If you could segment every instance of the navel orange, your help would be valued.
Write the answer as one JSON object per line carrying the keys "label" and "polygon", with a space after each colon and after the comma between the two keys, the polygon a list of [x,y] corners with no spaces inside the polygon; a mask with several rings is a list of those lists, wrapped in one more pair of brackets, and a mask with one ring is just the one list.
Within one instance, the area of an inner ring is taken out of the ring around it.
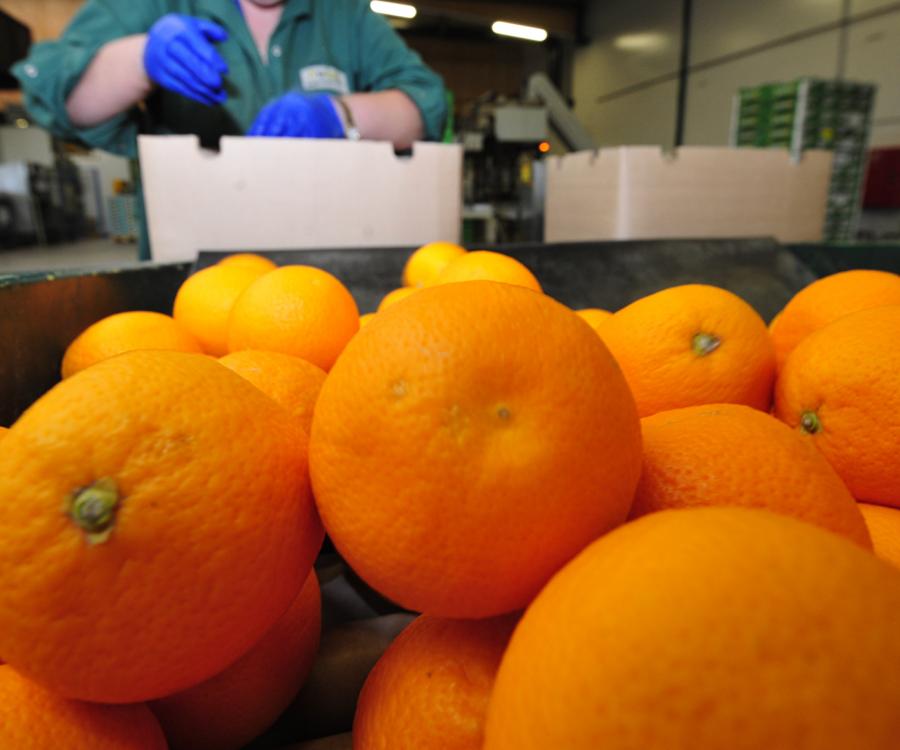
{"label": "navel orange", "polygon": [[237,299],[250,284],[267,271],[252,266],[220,264],[203,269],[191,276],[182,284],[175,299],[173,317],[199,341],[206,353],[215,356],[221,356],[227,353],[227,332],[230,313]]}
{"label": "navel orange", "polygon": [[642,417],[670,409],[712,403],[741,403],[765,411],[769,411],[775,370],[773,349],[764,321],[746,302],[727,290],[705,285],[687,285],[667,289],[643,298],[619,311],[601,327],[599,333],[624,372]]}
{"label": "navel orange", "polygon": [[849,748],[893,750],[900,732],[900,677],[895,666],[900,660],[900,573],[857,546],[823,529],[766,511],[737,508],[703,508],[655,513],[623,526],[591,545],[551,581],[525,613],[502,660],[489,706],[484,750],[646,750],[651,747],[672,750],[845,750]]}
{"label": "navel orange", "polygon": [[723,404],[683,408],[660,413],[642,420],[644,455],[642,473],[630,516],[634,518],[661,510],[713,505],[763,508],[815,524],[839,534],[869,549],[872,545],[862,516],[852,495],[819,451],[801,436],[770,415],[742,405]]}
{"label": "navel orange", "polygon": [[304,582],[323,537],[307,483],[306,436],[297,420],[247,382],[207,356],[168,352],[131,352],[100,363],[57,385],[40,399],[13,425],[0,450],[0,502],[7,509],[0,522],[0,655],[17,670],[66,697],[110,703],[137,702],[170,694],[213,676],[248,650],[286,610]]}
{"label": "navel orange", "polygon": [[278,268],[277,264],[265,257],[254,253],[237,253],[226,255],[223,259],[219,261],[218,265],[240,267],[257,270],[264,273]]}
{"label": "navel orange", "polygon": [[451,620],[424,615],[418,618],[401,633],[381,658],[367,679],[358,701],[353,730],[354,750],[424,750],[482,750],[489,696],[500,661],[518,617],[513,615],[485,620]]}
{"label": "navel orange", "polygon": [[883,305],[900,305],[900,275],[882,271],[858,269],[839,273],[817,280],[796,294],[771,324],[770,329],[775,348],[777,364],[780,370],[792,350],[808,335],[845,315]]}
{"label": "navel orange", "polygon": [[641,466],[639,425],[625,381],[600,339],[568,309],[543,295],[506,284],[471,282],[428,288],[380,314],[350,342],[325,383],[314,414],[310,459],[316,500],[330,536],[347,561],[371,586],[409,609],[442,616],[486,617],[523,608],[555,571],[590,541],[625,520]]}
{"label": "navel orange", "polygon": [[474,251],[461,256],[449,264],[435,280],[435,284],[442,284],[482,280],[501,282],[524,287],[540,293],[543,289],[533,273],[524,264],[513,258],[499,253],[488,251]]}
{"label": "navel orange", "polygon": [[888,306],[861,311],[841,318],[806,337],[788,357],[778,379],[774,414],[790,426],[799,430],[818,447],[836,470],[856,499],[900,507],[900,474],[894,468],[900,450],[900,306]]}
{"label": "navel orange", "polygon": [[881,506],[865,503],[859,503],[859,508],[862,513],[871,536],[874,553],[884,560],[900,568],[900,509]]}
{"label": "navel orange", "polygon": [[157,720],[144,704],[117,706],[102,705],[65,699],[26,679],[7,666],[0,666],[0,747],[10,750],[49,750],[54,747],[63,750],[166,750],[166,742]]}
{"label": "navel orange", "polygon": [[403,285],[409,287],[419,287],[428,286],[434,283],[439,275],[449,263],[465,254],[466,250],[457,244],[448,242],[432,242],[417,249],[408,259],[403,272]]}
{"label": "navel orange", "polygon": [[334,276],[317,268],[306,266],[286,266],[266,274],[249,286],[234,305],[229,325],[228,342],[230,352],[248,349],[274,351],[301,357],[327,371],[347,343],[359,329],[359,316],[356,304],[349,292]]}
{"label": "navel orange", "polygon": [[266,352],[251,350],[244,350],[227,355],[219,360],[225,366],[247,380],[299,419],[308,436],[311,428],[314,408],[320,392],[327,376],[324,371],[315,365],[300,358],[274,352]]}
{"label": "navel orange", "polygon": [[129,351],[140,350],[165,350],[197,353],[202,351],[200,344],[190,333],[169,316],[154,312],[135,311],[115,314],[96,322],[80,334],[69,346],[64,355],[61,369],[63,378],[67,378],[100,361]]}
{"label": "navel orange", "polygon": [[595,330],[597,330],[610,319],[614,314],[605,310],[594,308],[587,308],[573,311],[586,322]]}
{"label": "navel orange", "polygon": [[267,730],[290,704],[308,675],[317,652],[320,634],[321,616],[320,594],[317,578],[313,571],[288,610],[270,629],[255,646],[227,669],[209,680],[179,693],[153,702],[151,707],[161,724],[169,744],[169,750],[239,750]]}
{"label": "navel orange", "polygon": [[401,287],[403,288],[396,289],[386,295],[381,301],[377,311],[380,312],[396,303],[405,299],[416,291],[416,287]]}

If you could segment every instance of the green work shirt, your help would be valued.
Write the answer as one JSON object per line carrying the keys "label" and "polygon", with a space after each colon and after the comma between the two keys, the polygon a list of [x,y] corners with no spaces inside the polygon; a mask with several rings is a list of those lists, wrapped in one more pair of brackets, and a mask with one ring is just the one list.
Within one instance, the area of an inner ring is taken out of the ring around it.
{"label": "green work shirt", "polygon": [[[197,134],[205,145],[214,146],[222,135],[244,135],[267,102],[289,91],[319,91],[336,94],[396,89],[405,92],[420,110],[428,139],[440,139],[446,114],[446,102],[442,80],[409,49],[384,18],[371,11],[367,0],[286,0],[280,21],[269,43],[267,63],[263,61],[237,3],[233,0],[88,0],[59,40],[35,45],[27,58],[12,69],[22,84],[27,109],[34,120],[58,137],[130,157],[136,157],[136,134]],[[93,128],[75,128],[66,113],[66,101],[99,49],[112,40],[147,32],[159,18],[171,12],[209,19],[225,27],[230,38],[216,46],[229,67],[226,85],[228,99],[222,106],[208,107],[158,86],[142,108],[137,107]]]}

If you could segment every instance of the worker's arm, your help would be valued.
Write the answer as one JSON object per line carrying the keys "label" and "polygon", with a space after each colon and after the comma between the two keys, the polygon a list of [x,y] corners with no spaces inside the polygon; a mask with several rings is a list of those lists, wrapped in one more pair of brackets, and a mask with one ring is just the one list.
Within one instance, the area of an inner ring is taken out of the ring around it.
{"label": "worker's arm", "polygon": [[407,148],[415,141],[423,139],[425,133],[423,120],[420,110],[407,94],[399,90],[391,90],[371,93],[353,94],[343,97],[344,103],[348,106],[361,136],[366,139],[374,140],[391,141],[397,148]]}
{"label": "worker's arm", "polygon": [[[359,55],[353,75],[357,92],[341,97],[362,139],[390,141],[398,148],[405,148],[424,138],[439,140],[442,135],[446,114],[446,97],[442,79],[426,66],[418,55],[410,49],[383,18],[371,11],[368,4],[360,1],[356,5],[352,33],[348,35]],[[348,124],[337,98],[323,94],[292,92],[269,103],[258,116],[248,132],[250,136],[324,138],[344,137]]]}
{"label": "worker's arm", "polygon": [[67,103],[78,84],[106,45],[115,41],[145,33],[160,16],[160,3],[154,0],[136,3],[132,0],[86,0],[60,39],[34,45],[26,59],[15,65],[12,71],[20,81],[27,110],[34,121],[58,137],[128,156],[136,156],[137,119],[133,110],[125,107],[117,114],[92,127],[77,124],[69,118]]}
{"label": "worker's arm", "polygon": [[408,96],[400,91],[355,94],[340,98],[322,93],[291,92],[276,99],[264,107],[247,133],[251,137],[342,138],[347,136],[352,127],[356,128],[362,139],[390,141],[398,148],[408,148],[416,140],[421,139],[424,129],[420,111]]}
{"label": "worker's arm", "polygon": [[145,70],[143,60],[146,43],[146,35],[135,35],[108,43],[97,54],[66,102],[66,110],[72,124],[80,128],[94,127],[130,109],[149,95],[153,85]]}
{"label": "worker's arm", "polygon": [[209,21],[176,14],[167,14],[157,21],[147,34],[136,35],[110,42],[100,49],[66,102],[66,109],[72,123],[78,127],[94,127],[128,110],[147,97],[157,84],[208,106],[220,104],[225,100],[224,77],[228,67],[213,45],[227,39],[227,32],[221,27]]}
{"label": "worker's arm", "polygon": [[439,141],[442,137],[447,114],[446,91],[441,77],[425,65],[420,56],[409,48],[384,17],[371,11],[367,1],[358,4],[355,38],[359,39],[359,57],[356,86],[358,91],[371,93],[357,93],[346,97],[364,137],[385,138],[402,146],[423,138]]}

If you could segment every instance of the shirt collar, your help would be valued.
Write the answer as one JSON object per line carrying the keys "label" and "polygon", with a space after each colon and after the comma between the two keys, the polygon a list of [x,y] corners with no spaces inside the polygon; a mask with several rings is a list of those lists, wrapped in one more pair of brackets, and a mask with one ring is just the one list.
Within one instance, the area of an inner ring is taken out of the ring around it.
{"label": "shirt collar", "polygon": [[313,6],[313,0],[286,0],[282,18],[298,18],[308,16],[312,14]]}
{"label": "shirt collar", "polygon": [[[234,0],[198,0],[198,7],[212,20],[227,23],[241,17],[240,9]],[[282,22],[286,19],[293,19],[311,15],[313,8],[313,0],[286,0],[283,11]]]}

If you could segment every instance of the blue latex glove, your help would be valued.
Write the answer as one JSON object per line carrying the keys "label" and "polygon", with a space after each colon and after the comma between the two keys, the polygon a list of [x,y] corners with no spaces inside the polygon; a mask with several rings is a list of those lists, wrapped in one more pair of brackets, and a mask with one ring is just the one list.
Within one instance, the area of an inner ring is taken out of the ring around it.
{"label": "blue latex glove", "polygon": [[177,14],[167,14],[155,23],[149,32],[144,57],[144,63],[148,76],[154,81],[165,88],[206,105],[211,106],[222,104],[227,98],[223,77],[228,71],[228,66],[213,45],[228,38],[228,32],[217,24],[203,19]]}
{"label": "blue latex glove", "polygon": [[345,138],[345,129],[332,98],[326,94],[308,94],[292,92],[280,97],[267,104],[259,114],[247,134],[251,136],[313,138]]}

